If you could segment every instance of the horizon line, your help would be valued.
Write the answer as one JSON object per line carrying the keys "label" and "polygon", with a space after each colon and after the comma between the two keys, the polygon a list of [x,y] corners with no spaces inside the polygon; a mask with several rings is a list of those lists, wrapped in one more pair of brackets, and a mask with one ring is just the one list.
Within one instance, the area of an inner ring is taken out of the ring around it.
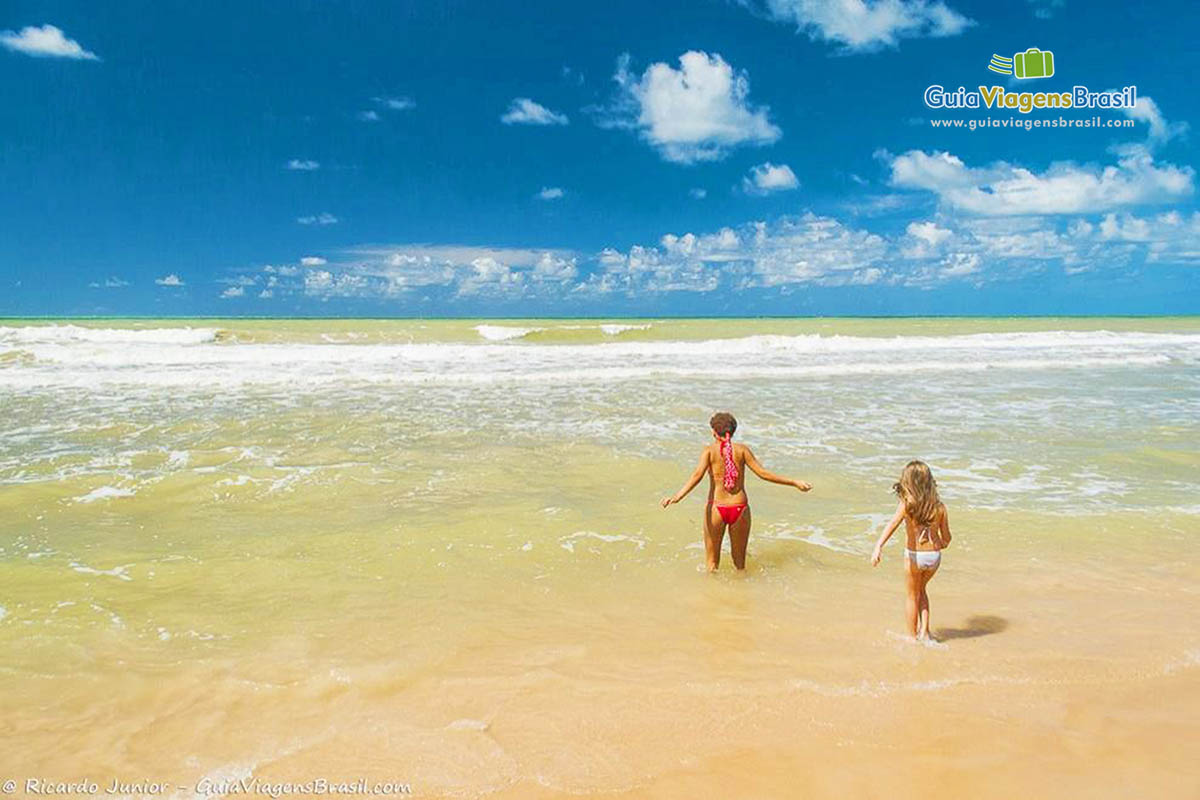
{"label": "horizon line", "polygon": [[529,316],[441,316],[393,316],[315,315],[311,316],[265,315],[49,315],[14,316],[0,315],[0,322],[21,321],[91,321],[114,320],[146,321],[151,320],[175,321],[198,320],[257,321],[548,321],[560,320],[681,321],[722,321],[843,319],[848,320],[903,320],[940,319],[944,320],[1013,319],[1175,319],[1200,318],[1200,312],[1189,313],[1143,314],[1064,313],[1060,314],[907,314],[885,315],[822,314],[802,315],[755,315],[751,316],[717,315],[702,316],[682,315],[631,316],[623,315]]}

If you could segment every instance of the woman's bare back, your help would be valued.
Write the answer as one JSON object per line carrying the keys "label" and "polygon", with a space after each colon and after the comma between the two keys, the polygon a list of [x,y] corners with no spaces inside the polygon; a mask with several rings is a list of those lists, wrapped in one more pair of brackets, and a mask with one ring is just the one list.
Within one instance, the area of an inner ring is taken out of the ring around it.
{"label": "woman's bare back", "polygon": [[726,489],[725,484],[726,467],[719,442],[706,447],[708,452],[710,495],[716,504],[740,504],[748,502],[744,486],[745,482],[747,448],[741,444],[731,443],[733,461],[737,470],[737,475],[731,489]]}

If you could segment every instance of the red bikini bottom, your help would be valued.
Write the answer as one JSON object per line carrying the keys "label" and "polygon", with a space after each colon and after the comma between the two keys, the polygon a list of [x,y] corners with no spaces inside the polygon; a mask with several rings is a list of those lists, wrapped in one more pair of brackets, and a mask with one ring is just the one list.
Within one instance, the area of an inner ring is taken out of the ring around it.
{"label": "red bikini bottom", "polygon": [[716,507],[722,519],[726,525],[734,525],[748,506],[746,503],[734,505],[717,505]]}

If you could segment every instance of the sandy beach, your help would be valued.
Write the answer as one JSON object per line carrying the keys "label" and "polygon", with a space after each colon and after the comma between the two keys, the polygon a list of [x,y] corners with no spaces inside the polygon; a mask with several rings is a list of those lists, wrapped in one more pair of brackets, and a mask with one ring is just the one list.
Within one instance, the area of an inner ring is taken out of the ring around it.
{"label": "sandy beach", "polygon": [[[1200,797],[1200,768],[1192,755],[1200,696],[1198,442],[1200,438],[1200,319],[1050,319],[373,321],[367,320],[0,320],[0,642],[6,690],[0,694],[0,776],[163,782],[166,790],[129,796],[233,796],[229,782],[394,781],[420,797]],[[813,482],[809,496],[749,480],[754,521],[747,572],[705,575],[699,527],[703,490],[666,512],[656,502],[681,484],[706,441],[708,415],[725,407],[739,415],[739,435],[771,469]],[[913,456],[931,463],[956,534],[930,590],[936,646],[905,640],[900,543],[892,542],[877,570],[867,564],[874,538],[894,507],[890,485]]]}

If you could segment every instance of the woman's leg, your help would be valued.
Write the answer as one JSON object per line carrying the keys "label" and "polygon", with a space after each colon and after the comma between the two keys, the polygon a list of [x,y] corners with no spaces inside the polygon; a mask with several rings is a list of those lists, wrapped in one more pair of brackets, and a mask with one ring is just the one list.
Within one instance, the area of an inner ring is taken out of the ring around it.
{"label": "woman's leg", "polygon": [[721,550],[725,529],[725,524],[714,504],[710,504],[705,508],[704,525],[704,538],[707,572],[715,572],[719,567]]}
{"label": "woman's leg", "polygon": [[731,547],[731,555],[736,569],[744,570],[749,537],[751,528],[751,511],[748,505],[738,518],[729,528]]}

